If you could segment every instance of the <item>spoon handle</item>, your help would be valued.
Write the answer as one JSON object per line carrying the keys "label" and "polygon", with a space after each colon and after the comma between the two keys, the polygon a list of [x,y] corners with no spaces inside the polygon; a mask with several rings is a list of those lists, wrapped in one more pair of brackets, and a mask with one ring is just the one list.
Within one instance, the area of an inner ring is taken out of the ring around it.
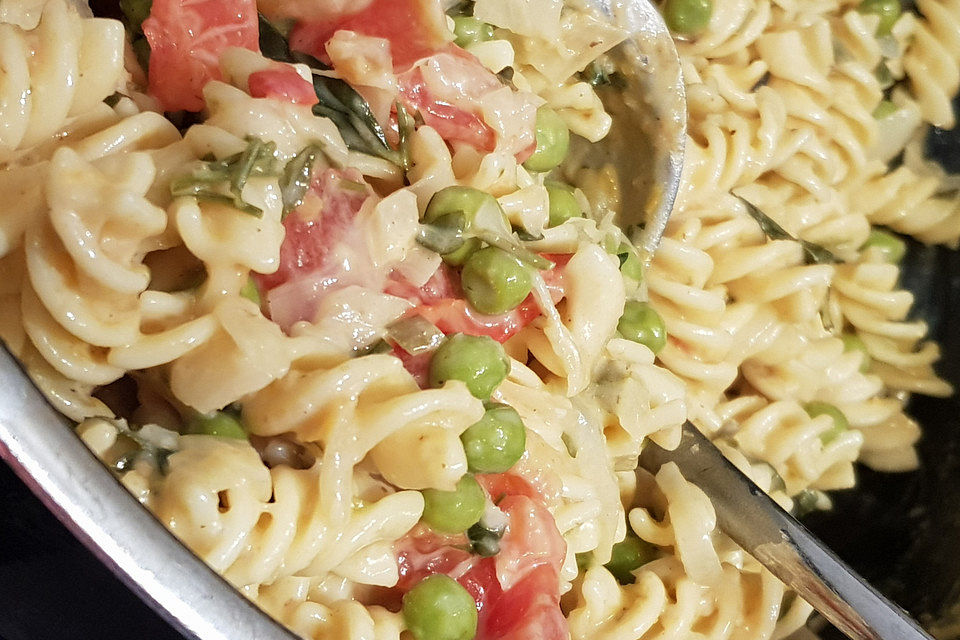
{"label": "spoon handle", "polygon": [[688,421],[684,426],[680,445],[674,451],[667,451],[651,442],[647,443],[640,459],[640,466],[654,473],[666,462],[675,462],[685,478],[699,487],[710,499],[715,509],[720,529],[811,605],[837,628],[853,640],[933,640],[902,609],[877,592],[802,525],[786,512],[722,455],[719,449]]}

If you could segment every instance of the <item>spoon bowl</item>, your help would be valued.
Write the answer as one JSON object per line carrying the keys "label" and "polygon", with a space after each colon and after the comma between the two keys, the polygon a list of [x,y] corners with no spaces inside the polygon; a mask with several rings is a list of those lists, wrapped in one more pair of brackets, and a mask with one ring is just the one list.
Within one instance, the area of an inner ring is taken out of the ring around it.
{"label": "spoon bowl", "polygon": [[608,165],[615,169],[622,206],[618,222],[627,231],[647,260],[653,254],[665,230],[679,189],[683,164],[686,133],[686,100],[679,56],[668,28],[654,5],[648,0],[587,0],[588,4],[626,30],[631,36],[609,53],[618,72],[618,82],[597,86],[597,92],[613,121],[610,133],[599,145],[579,139],[572,150],[569,165],[595,169]]}

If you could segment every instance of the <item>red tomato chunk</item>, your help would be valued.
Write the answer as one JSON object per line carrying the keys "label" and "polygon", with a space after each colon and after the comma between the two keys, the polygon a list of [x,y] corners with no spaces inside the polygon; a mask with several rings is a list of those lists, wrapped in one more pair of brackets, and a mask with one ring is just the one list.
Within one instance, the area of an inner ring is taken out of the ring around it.
{"label": "red tomato chunk", "polygon": [[432,54],[446,46],[451,41],[439,3],[429,0],[374,0],[366,8],[358,12],[316,21],[304,22],[295,26],[290,37],[291,48],[314,56],[327,62],[326,44],[336,31],[345,30],[368,36],[383,38],[390,42],[395,72],[405,71],[419,60]]}
{"label": "red tomato chunk", "polygon": [[529,483],[513,473],[477,476],[478,480],[508,518],[507,529],[501,541],[499,555],[486,558],[472,555],[463,549],[463,536],[439,536],[425,527],[417,527],[399,543],[400,580],[396,589],[402,595],[428,575],[442,573],[455,579],[473,596],[478,608],[478,628],[475,640],[559,640],[568,637],[567,625],[559,604],[559,572],[565,556],[566,547],[553,518]]}
{"label": "red tomato chunk", "polygon": [[279,268],[273,274],[259,274],[255,276],[259,290],[266,293],[270,317],[286,330],[298,320],[312,321],[322,299],[326,293],[353,284],[363,284],[363,273],[371,268],[364,239],[355,223],[356,216],[368,198],[376,197],[357,170],[326,169],[314,177],[303,204],[284,219],[285,237],[281,246]]}
{"label": "red tomato chunk", "polygon": [[151,49],[148,77],[150,94],[157,99],[165,111],[200,111],[204,105],[201,89],[211,80],[220,79],[219,58],[224,50],[234,46],[259,51],[259,36],[256,0],[154,0],[149,17],[143,23],[143,30]]}
{"label": "red tomato chunk", "polygon": [[291,103],[311,106],[319,102],[312,84],[299,75],[293,67],[279,64],[275,67],[252,73],[248,79],[249,92],[252,97],[259,98],[269,98]]}

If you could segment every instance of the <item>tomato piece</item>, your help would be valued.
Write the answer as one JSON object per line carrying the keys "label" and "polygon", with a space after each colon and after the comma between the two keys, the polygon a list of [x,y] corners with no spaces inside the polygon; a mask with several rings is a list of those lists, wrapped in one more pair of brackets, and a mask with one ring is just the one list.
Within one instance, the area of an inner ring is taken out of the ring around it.
{"label": "tomato piece", "polygon": [[220,79],[219,60],[221,54],[226,48],[234,46],[259,51],[259,33],[256,0],[154,0],[148,17],[143,23],[142,27],[151,49],[148,77],[150,95],[156,98],[165,111],[200,111],[204,105],[202,89],[211,80]]}
{"label": "tomato piece", "polygon": [[319,269],[325,266],[328,256],[337,243],[344,239],[362,205],[372,194],[357,171],[326,169],[313,179],[303,204],[287,216],[283,223],[286,235],[280,249],[280,267],[272,274],[257,274],[257,280],[262,290],[269,290],[295,279],[299,276]]}
{"label": "tomato piece", "polygon": [[390,40],[394,70],[398,72],[407,70],[417,61],[443,48],[453,39],[446,26],[446,19],[440,3],[430,0],[374,0],[367,7],[358,12],[329,18],[298,23],[290,33],[290,45],[292,49],[310,54],[325,62],[329,62],[326,52],[326,44],[337,30],[348,30],[361,34]]}
{"label": "tomato piece", "polygon": [[[497,137],[494,131],[479,115],[479,101],[486,94],[504,85],[472,55],[452,44],[439,3],[423,0],[374,0],[365,10],[330,20],[320,20],[301,23],[295,27],[290,37],[291,47],[330,63],[326,50],[327,44],[338,30],[346,30],[367,36],[385,39],[390,43],[393,70],[398,76],[399,98],[410,112],[419,112],[426,125],[432,127],[448,142],[463,142],[488,153],[496,147]],[[421,67],[433,67],[433,72],[426,77]]]}
{"label": "tomato piece", "polygon": [[428,575],[442,573],[455,579],[474,597],[478,611],[478,627],[475,640],[561,640],[568,637],[567,624],[559,605],[559,572],[567,549],[552,517],[529,483],[515,474],[492,474],[477,477],[485,489],[506,492],[498,505],[508,518],[507,530],[501,541],[499,555],[487,559],[465,552],[463,536],[440,536],[421,524],[401,540],[398,552],[400,579],[395,590],[403,594]]}
{"label": "tomato piece", "polygon": [[284,219],[285,237],[280,249],[278,270],[271,274],[254,274],[260,292],[265,292],[270,317],[285,330],[299,320],[312,320],[324,294],[351,284],[361,284],[362,274],[372,269],[364,238],[355,218],[367,199],[375,196],[356,170],[327,169],[315,176],[301,205]]}
{"label": "tomato piece", "polygon": [[412,376],[421,388],[428,388],[429,369],[432,353],[428,352],[414,355],[409,353],[397,345],[394,345],[391,354],[400,359],[404,367]]}
{"label": "tomato piece", "polygon": [[487,596],[484,608],[479,618],[476,640],[561,640],[569,637],[567,622],[559,606],[558,573],[550,566],[540,566],[529,573],[511,589],[503,591],[499,598],[492,593]]}
{"label": "tomato piece", "polygon": [[452,103],[436,98],[431,92],[425,81],[421,69],[417,68],[400,77],[400,97],[405,107],[412,112],[419,112],[425,125],[432,127],[446,142],[464,142],[479,150],[487,152],[493,151],[496,145],[496,135],[492,128],[476,113],[459,107]]}
{"label": "tomato piece", "polygon": [[536,501],[541,501],[541,506],[543,506],[540,494],[532,484],[520,476],[512,473],[501,473],[497,474],[477,474],[476,479],[495,503],[499,503],[507,497],[518,496],[523,496]]}
{"label": "tomato piece", "polygon": [[248,79],[248,85],[250,96],[257,98],[270,98],[285,102],[310,106],[317,104],[319,100],[314,90],[313,85],[298,74],[295,69],[287,65],[278,65],[278,66],[252,73]]}
{"label": "tomato piece", "polygon": [[[406,299],[417,305],[408,315],[419,315],[430,321],[445,334],[463,333],[476,336],[488,336],[502,343],[509,339],[542,314],[533,294],[529,295],[517,308],[506,313],[497,315],[482,314],[473,309],[465,299],[460,284],[459,273],[444,263],[423,287],[417,288],[404,281],[394,277],[387,283],[386,292]],[[554,303],[563,298],[562,268],[570,259],[570,255],[550,255],[546,257],[555,263],[555,268],[541,272],[550,290]]]}

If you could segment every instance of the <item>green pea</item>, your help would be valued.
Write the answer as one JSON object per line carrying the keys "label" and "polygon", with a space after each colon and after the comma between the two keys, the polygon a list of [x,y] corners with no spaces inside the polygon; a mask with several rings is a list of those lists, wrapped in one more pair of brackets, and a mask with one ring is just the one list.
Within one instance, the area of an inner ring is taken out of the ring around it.
{"label": "green pea", "polygon": [[484,314],[502,314],[515,308],[531,293],[532,281],[528,268],[511,255],[496,247],[487,247],[477,251],[466,260],[461,273],[461,283],[467,299],[474,308]]}
{"label": "green pea", "polygon": [[481,487],[472,475],[465,475],[458,483],[455,491],[445,491],[434,489],[423,490],[424,506],[422,520],[437,531],[450,534],[463,533],[479,520],[484,513],[486,497]]}
{"label": "green pea", "polygon": [[240,291],[241,296],[255,303],[258,307],[261,306],[261,297],[256,283],[252,277],[248,277],[248,279]]}
{"label": "green pea", "polygon": [[879,228],[873,228],[866,242],[862,245],[861,250],[874,247],[882,253],[888,262],[896,264],[900,262],[906,253],[906,243],[900,238],[894,234]]}
{"label": "green pea", "polygon": [[432,356],[429,369],[429,382],[432,387],[440,387],[448,380],[462,380],[475,397],[486,400],[509,373],[510,363],[501,345],[488,336],[473,336],[462,334],[456,334],[445,339]]}
{"label": "green pea", "polygon": [[669,29],[677,34],[692,35],[701,31],[707,27],[711,19],[713,8],[713,0],[665,0],[662,10],[664,19]]}
{"label": "green pea", "polygon": [[657,557],[657,551],[656,547],[632,534],[628,534],[624,540],[615,544],[612,549],[611,559],[605,566],[621,584],[631,584],[635,582],[635,577],[632,572]]}
{"label": "green pea", "polygon": [[208,415],[198,414],[190,420],[186,430],[190,433],[237,439],[247,440],[247,434],[239,418],[228,412],[218,411]]}
{"label": "green pea", "polygon": [[416,640],[472,640],[476,634],[478,613],[475,601],[468,591],[452,578],[442,574],[434,574],[423,579],[402,597],[402,614],[407,628]]}
{"label": "green pea", "polygon": [[553,110],[548,107],[540,107],[537,112],[535,133],[536,141],[536,149],[523,165],[529,170],[536,172],[547,172],[558,166],[564,159],[568,153],[570,139],[568,127],[560,116]]}
{"label": "green pea", "polygon": [[546,181],[544,185],[547,191],[549,199],[549,216],[548,227],[555,227],[560,225],[572,218],[582,217],[583,213],[575,197],[573,188],[563,183],[555,181]]}
{"label": "green pea", "polygon": [[898,107],[891,101],[887,100],[882,100],[877,106],[871,115],[877,120],[882,120],[888,117],[897,111]]}
{"label": "green pea", "polygon": [[142,23],[149,17],[152,6],[152,0],[120,0],[119,3],[120,8],[133,31],[138,33],[142,33]]}
{"label": "green pea", "polygon": [[[499,223],[508,228],[503,212],[493,195],[471,187],[452,186],[442,189],[433,196],[427,206],[424,216],[424,221],[432,224],[443,223],[448,224],[451,217],[458,217],[463,230],[467,232],[479,215],[492,215],[500,218],[493,223]],[[443,256],[445,262],[457,266],[461,265],[475,252],[481,247],[481,241],[476,238],[467,238],[459,248]]]}
{"label": "green pea", "polygon": [[891,34],[892,28],[899,18],[902,12],[902,8],[899,0],[864,0],[858,7],[858,12],[866,14],[877,14],[880,18],[877,28],[876,34],[880,36]]}
{"label": "green pea", "polygon": [[813,418],[823,415],[827,415],[831,417],[833,421],[833,427],[819,435],[820,439],[823,444],[828,444],[833,441],[845,431],[849,429],[849,424],[845,415],[835,406],[831,404],[823,402],[815,401],[806,404],[804,408],[809,416]]}
{"label": "green pea", "polygon": [[499,473],[507,471],[519,460],[525,449],[525,427],[519,415],[512,407],[505,405],[494,405],[487,410],[482,418],[462,433],[461,437],[470,470],[476,473]]}
{"label": "green pea", "polygon": [[617,329],[624,338],[643,344],[656,354],[660,352],[666,344],[667,336],[665,325],[662,319],[649,303],[640,301],[627,301],[623,314],[620,319]]}
{"label": "green pea", "polygon": [[455,44],[465,48],[473,44],[492,40],[494,36],[494,27],[491,25],[471,16],[460,16],[453,18],[454,24]]}
{"label": "green pea", "polygon": [[843,343],[845,352],[854,351],[859,351],[863,354],[860,367],[860,372],[865,372],[869,370],[871,362],[871,357],[864,342],[858,335],[851,333],[845,333],[840,336]]}
{"label": "green pea", "polygon": [[643,280],[643,264],[637,254],[627,243],[622,243],[618,249],[617,254],[621,263],[620,270],[623,275],[639,282]]}

